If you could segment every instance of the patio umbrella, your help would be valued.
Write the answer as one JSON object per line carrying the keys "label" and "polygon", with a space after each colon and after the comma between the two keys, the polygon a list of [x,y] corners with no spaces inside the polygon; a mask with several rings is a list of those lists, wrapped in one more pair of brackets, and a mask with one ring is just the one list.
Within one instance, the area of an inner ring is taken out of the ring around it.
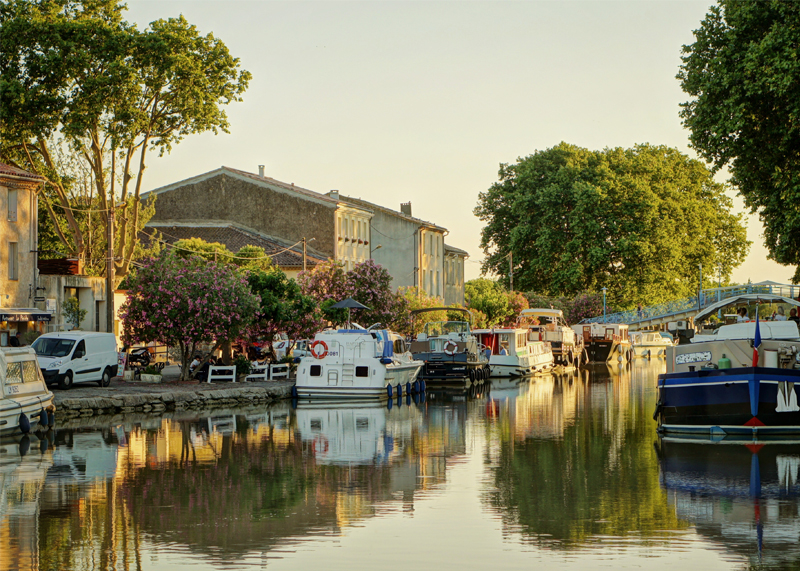
{"label": "patio umbrella", "polygon": [[347,298],[332,305],[331,308],[347,308],[348,312],[348,328],[350,325],[350,313],[351,309],[371,309],[351,298]]}

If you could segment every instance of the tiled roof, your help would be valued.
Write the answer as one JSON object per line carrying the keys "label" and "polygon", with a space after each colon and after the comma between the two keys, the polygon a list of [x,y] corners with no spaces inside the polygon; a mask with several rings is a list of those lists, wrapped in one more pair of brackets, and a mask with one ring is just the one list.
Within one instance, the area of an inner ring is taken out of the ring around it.
{"label": "tiled roof", "polygon": [[265,183],[302,194],[326,201],[335,205],[338,201],[324,194],[297,186],[292,183],[285,183],[269,177],[262,177],[256,174],[243,171],[229,167],[223,166],[222,169],[253,180],[257,182]]}
{"label": "tiled roof", "polygon": [[8,175],[16,177],[27,178],[31,179],[33,181],[44,180],[41,176],[10,165],[4,163],[0,163],[0,176],[4,175]]}
{"label": "tiled roof", "polygon": [[451,252],[460,255],[469,256],[468,252],[465,251],[456,247],[449,245],[445,243],[444,245],[445,253]]}
{"label": "tiled roof", "polygon": [[[170,224],[147,226],[161,233],[163,241],[172,244],[179,240],[191,238],[199,238],[209,242],[217,242],[225,245],[227,249],[234,253],[244,246],[249,245],[263,248],[268,255],[272,256],[273,263],[282,268],[302,268],[303,263],[302,250],[302,244],[284,252],[288,245],[266,236],[231,225],[217,226],[197,226],[171,225]],[[326,260],[322,256],[313,254],[307,251],[307,266],[312,267]]]}
{"label": "tiled roof", "polygon": [[446,229],[435,224],[405,214],[380,205],[375,204],[359,198],[356,198],[340,195],[340,201],[361,207],[365,207],[381,211],[387,214],[421,225],[426,226],[435,230],[446,232]]}

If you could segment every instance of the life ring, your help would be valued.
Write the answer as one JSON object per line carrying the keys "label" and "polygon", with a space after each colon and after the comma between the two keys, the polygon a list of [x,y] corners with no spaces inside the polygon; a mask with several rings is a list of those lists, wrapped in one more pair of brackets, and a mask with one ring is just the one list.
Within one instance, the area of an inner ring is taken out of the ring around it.
{"label": "life ring", "polygon": [[[310,350],[312,356],[318,359],[322,359],[327,356],[328,352],[328,346],[324,341],[320,340],[315,340],[310,346],[309,350]],[[322,346],[322,351],[323,352],[319,353],[315,350],[318,346]]]}
{"label": "life ring", "polygon": [[449,339],[444,346],[444,353],[449,356],[453,356],[457,352],[458,348],[457,343]]}
{"label": "life ring", "polygon": [[324,454],[328,452],[329,448],[329,443],[327,438],[323,435],[317,435],[314,439],[313,444],[314,450],[316,454]]}

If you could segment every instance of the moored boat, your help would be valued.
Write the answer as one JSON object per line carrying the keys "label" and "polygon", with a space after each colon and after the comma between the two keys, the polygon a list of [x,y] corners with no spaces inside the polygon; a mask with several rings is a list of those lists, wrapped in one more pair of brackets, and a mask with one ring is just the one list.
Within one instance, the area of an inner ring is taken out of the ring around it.
{"label": "moored boat", "polygon": [[550,344],[555,366],[576,367],[581,365],[584,359],[583,338],[575,333],[566,322],[562,310],[543,308],[533,308],[522,311],[518,319],[518,326],[529,329],[529,340],[537,339]]}
{"label": "moored boat", "polygon": [[585,349],[588,357],[588,362],[599,363],[612,361],[619,362],[629,361],[631,357],[631,346],[628,333],[628,326],[624,324],[610,323],[595,323],[579,323],[572,327],[576,334],[582,336]]}
{"label": "moored boat", "polygon": [[499,328],[497,329],[484,329],[472,330],[478,340],[479,344],[485,347],[485,352],[489,357],[489,364],[492,377],[524,377],[551,370],[554,365],[554,356],[549,342],[528,339],[535,336],[535,332],[529,329],[509,328]]}
{"label": "moored boat", "polygon": [[630,339],[633,358],[645,358],[649,359],[659,357],[665,359],[667,348],[674,346],[674,342],[657,331],[640,331],[630,333]]}
{"label": "moored boat", "polygon": [[416,310],[411,312],[412,317],[428,312],[458,312],[464,314],[467,320],[437,321],[426,323],[423,330],[411,344],[411,351],[414,357],[424,362],[424,367],[421,373],[422,378],[439,382],[452,382],[460,384],[466,379],[473,381],[486,379],[490,376],[489,361],[484,352],[484,348],[479,346],[476,336],[471,331],[471,314],[467,309],[439,307]]}
{"label": "moored boat", "polygon": [[[717,435],[756,434],[800,434],[800,408],[796,385],[800,383],[800,333],[795,322],[779,322],[761,323],[757,320],[753,322],[722,326],[713,334],[716,339],[667,348],[667,373],[658,377],[658,399],[654,416],[662,433],[693,433]],[[800,305],[794,300],[779,298],[781,303]],[[709,312],[701,312],[696,319],[702,319]],[[776,296],[763,296],[767,302]],[[738,300],[731,298],[727,303],[734,304]]]}
{"label": "moored boat", "polygon": [[0,434],[25,433],[51,427],[54,422],[55,411],[53,393],[47,388],[34,351],[29,347],[0,347],[0,382],[2,386],[2,398],[0,398]]}
{"label": "moored boat", "polygon": [[317,334],[309,346],[310,356],[302,357],[298,366],[297,380],[292,392],[294,398],[390,398],[399,394],[424,390],[424,386],[417,378],[424,363],[414,359],[407,349],[405,341],[401,336],[386,330],[371,330],[355,326],[350,329],[327,330]]}

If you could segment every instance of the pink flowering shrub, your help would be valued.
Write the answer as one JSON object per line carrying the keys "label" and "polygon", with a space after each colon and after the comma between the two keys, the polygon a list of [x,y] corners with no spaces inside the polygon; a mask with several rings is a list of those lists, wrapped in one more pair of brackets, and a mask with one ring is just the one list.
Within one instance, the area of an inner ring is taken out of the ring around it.
{"label": "pink flowering shrub", "polygon": [[304,294],[313,297],[320,305],[327,319],[334,323],[342,323],[346,320],[347,310],[341,309],[330,309],[330,305],[349,297],[370,308],[351,311],[351,319],[367,327],[377,322],[381,323],[385,327],[398,327],[406,309],[406,305],[399,295],[393,291],[391,283],[392,278],[384,268],[370,260],[357,264],[350,272],[345,272],[342,263],[330,260],[309,271],[301,273],[298,277],[298,281]]}
{"label": "pink flowering shrub", "polygon": [[260,298],[252,293],[246,279],[230,266],[206,261],[199,258],[182,258],[165,251],[160,257],[147,260],[130,280],[127,298],[120,309],[119,314],[124,323],[124,338],[126,343],[142,343],[157,342],[180,350],[182,381],[189,378],[189,364],[199,344],[211,344],[216,349],[225,341],[236,339],[240,332],[252,322],[259,306]]}

